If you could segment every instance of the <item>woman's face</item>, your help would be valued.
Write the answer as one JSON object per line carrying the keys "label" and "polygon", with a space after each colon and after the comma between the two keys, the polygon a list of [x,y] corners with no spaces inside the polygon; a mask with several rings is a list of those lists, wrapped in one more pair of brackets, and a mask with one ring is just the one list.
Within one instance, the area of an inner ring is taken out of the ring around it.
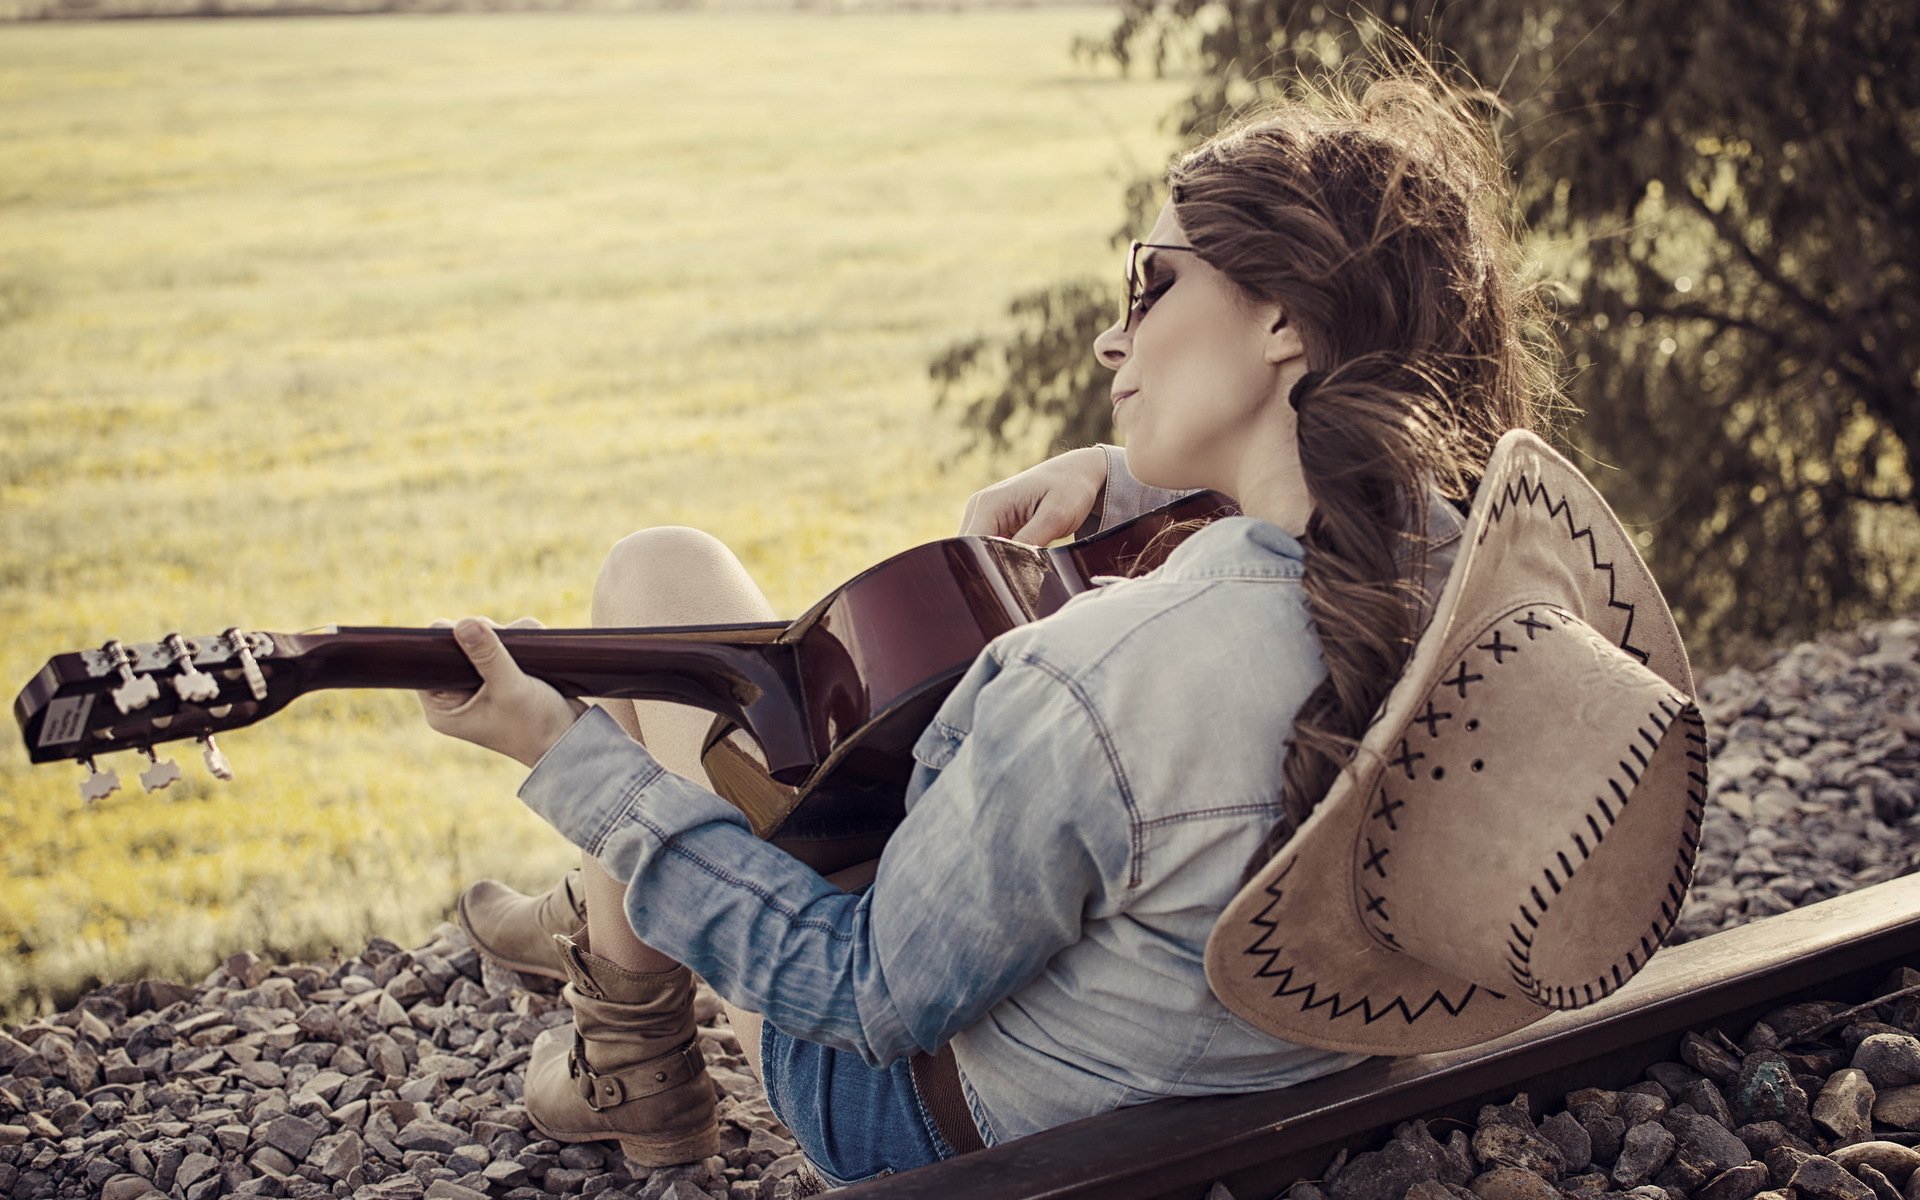
{"label": "woman's face", "polygon": [[[1111,390],[1115,436],[1126,446],[1129,468],[1143,483],[1170,488],[1213,487],[1243,499],[1249,471],[1265,472],[1275,460],[1293,457],[1294,418],[1281,387],[1305,369],[1298,337],[1286,327],[1278,306],[1250,301],[1228,277],[1189,251],[1141,248],[1138,258],[1141,296],[1125,325],[1118,322],[1095,339],[1095,355],[1115,374]],[[1170,203],[1163,208],[1145,242],[1166,246],[1191,246]]]}

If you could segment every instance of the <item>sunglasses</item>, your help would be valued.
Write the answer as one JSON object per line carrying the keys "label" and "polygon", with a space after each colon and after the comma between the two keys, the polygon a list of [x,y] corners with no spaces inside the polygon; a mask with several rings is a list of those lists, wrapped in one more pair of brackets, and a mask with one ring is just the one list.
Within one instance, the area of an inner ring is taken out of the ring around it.
{"label": "sunglasses", "polygon": [[1126,294],[1121,323],[1123,328],[1130,328],[1136,310],[1144,294],[1139,267],[1139,253],[1144,249],[1171,251],[1196,252],[1197,248],[1185,245],[1157,244],[1135,240],[1130,243],[1126,258]]}

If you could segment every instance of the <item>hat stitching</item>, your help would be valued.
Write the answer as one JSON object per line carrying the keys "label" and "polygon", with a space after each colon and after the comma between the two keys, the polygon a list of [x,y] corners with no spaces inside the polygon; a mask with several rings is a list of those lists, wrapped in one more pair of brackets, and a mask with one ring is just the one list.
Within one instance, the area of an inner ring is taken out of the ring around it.
{"label": "hat stitching", "polygon": [[1438,737],[1438,724],[1452,718],[1454,714],[1450,712],[1436,712],[1431,698],[1429,696],[1425,711],[1411,718],[1411,722],[1418,722],[1428,725],[1428,737]]}
{"label": "hat stitching", "polygon": [[1283,883],[1297,861],[1297,857],[1290,859],[1264,889],[1271,899],[1260,914],[1251,918],[1251,923],[1263,930],[1259,938],[1241,952],[1249,957],[1264,957],[1266,962],[1254,970],[1255,977],[1276,980],[1272,994],[1275,999],[1299,997],[1303,1014],[1322,1008],[1328,1021],[1336,1021],[1358,1011],[1367,1026],[1397,1012],[1410,1027],[1437,1005],[1450,1015],[1458,1017],[1476,995],[1483,994],[1495,1000],[1507,999],[1506,995],[1472,982],[1456,1001],[1438,989],[1417,1005],[1399,993],[1377,1004],[1369,994],[1345,1003],[1339,990],[1322,995],[1320,983],[1311,979],[1295,984],[1298,969],[1296,965],[1276,966],[1284,947],[1271,947],[1266,944],[1279,923],[1268,916],[1284,897]]}
{"label": "hat stitching", "polygon": [[1407,779],[1412,780],[1416,777],[1412,764],[1417,761],[1426,757],[1425,753],[1415,753],[1410,750],[1408,740],[1402,737],[1399,742],[1399,755],[1389,760],[1388,765],[1401,767],[1405,773]]}
{"label": "hat stitching", "polygon": [[[1606,997],[1632,977],[1665,939],[1679,915],[1698,852],[1699,838],[1693,830],[1684,830],[1665,898],[1660,901],[1660,915],[1639,939],[1638,955],[1631,946],[1624,956],[1591,982],[1574,985],[1546,985],[1535,979],[1531,971],[1532,939],[1511,923],[1509,970],[1524,996],[1554,1008],[1576,1007]],[[1657,733],[1664,734],[1674,720],[1685,723],[1684,736],[1691,746],[1705,747],[1704,724],[1695,706],[1677,691],[1658,703],[1661,716],[1650,712],[1647,719]],[[1690,769],[1685,819],[1695,830],[1701,826],[1705,803],[1706,775]],[[1518,912],[1531,928],[1538,928],[1538,920],[1523,902]],[[1530,889],[1543,918],[1547,909],[1536,886]],[[1561,890],[1549,865],[1543,875],[1556,893]],[[1695,749],[1686,750],[1688,759],[1704,764],[1707,756]],[[1603,798],[1595,801],[1608,814],[1608,828],[1616,822]],[[1584,861],[1589,852],[1576,831],[1574,836]],[[1635,731],[1657,747],[1658,743],[1643,726]],[[1560,863],[1570,879],[1565,853],[1559,853]],[[1597,829],[1589,813],[1588,823]],[[1621,962],[1629,968],[1622,973]]]}
{"label": "hat stitching", "polygon": [[1489,504],[1486,522],[1481,526],[1475,545],[1481,544],[1509,509],[1539,503],[1548,516],[1564,517],[1569,538],[1573,541],[1586,540],[1590,563],[1596,572],[1604,571],[1608,579],[1608,606],[1625,612],[1626,624],[1618,643],[1620,649],[1636,658],[1643,665],[1649,664],[1650,654],[1632,644],[1632,633],[1636,612],[1634,604],[1618,599],[1618,578],[1612,561],[1601,561],[1592,525],[1576,529],[1569,496],[1563,493],[1557,498],[1549,498],[1549,485],[1544,482],[1535,483],[1523,472],[1516,472]]}
{"label": "hat stitching", "polygon": [[[1493,653],[1497,664],[1504,664],[1504,654],[1517,653],[1524,647],[1503,640],[1499,625],[1509,619],[1526,630],[1529,642],[1536,639],[1538,630],[1550,630],[1555,627],[1536,618],[1537,611],[1560,617],[1563,629],[1579,620],[1551,603],[1537,602],[1512,608],[1490,623],[1493,641],[1476,644],[1475,648]],[[1392,919],[1383,906],[1368,903],[1359,915],[1364,928],[1382,943],[1397,950],[1401,947],[1388,925]],[[1405,800],[1392,800],[1382,780],[1375,784],[1380,804],[1368,813],[1368,822],[1384,820],[1387,826],[1381,841],[1400,830],[1393,812],[1407,804]],[[1362,832],[1367,849],[1359,871],[1371,870],[1382,881],[1389,877],[1382,863],[1390,848],[1376,845],[1371,837]],[[1436,712],[1431,693],[1424,712],[1411,718],[1409,725],[1426,724],[1430,741],[1438,741],[1440,724],[1454,716],[1452,712]],[[1407,738],[1400,739],[1398,755],[1388,761],[1389,766],[1400,766],[1410,782],[1417,777],[1411,766],[1428,755],[1412,749]],[[1468,683],[1484,679],[1484,675],[1469,673],[1466,658],[1460,659],[1455,677],[1443,680],[1436,687],[1454,684],[1463,694]],[[1470,719],[1464,728],[1471,730],[1477,727],[1478,719]],[[1442,778],[1442,768],[1435,767],[1434,779]],[[1370,912],[1378,921],[1367,919]],[[1559,885],[1549,880],[1557,892]]]}

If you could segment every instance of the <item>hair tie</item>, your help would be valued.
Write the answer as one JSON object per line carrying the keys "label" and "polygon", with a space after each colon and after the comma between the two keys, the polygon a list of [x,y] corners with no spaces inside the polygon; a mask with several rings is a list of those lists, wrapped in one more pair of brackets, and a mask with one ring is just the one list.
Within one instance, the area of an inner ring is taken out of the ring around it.
{"label": "hair tie", "polygon": [[1289,404],[1297,412],[1306,393],[1320,386],[1327,379],[1327,371],[1308,371],[1296,381],[1289,393]]}

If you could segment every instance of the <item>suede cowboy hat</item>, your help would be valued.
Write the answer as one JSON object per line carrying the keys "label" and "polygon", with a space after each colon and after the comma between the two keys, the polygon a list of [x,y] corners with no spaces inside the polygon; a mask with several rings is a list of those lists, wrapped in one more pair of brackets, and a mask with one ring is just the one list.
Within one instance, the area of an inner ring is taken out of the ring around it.
{"label": "suede cowboy hat", "polygon": [[1532,433],[1514,430],[1498,441],[1478,488],[1451,571],[1403,673],[1364,734],[1357,755],[1295,834],[1229,903],[1210,935],[1204,964],[1211,989],[1228,1008],[1260,1029],[1298,1044],[1369,1054],[1412,1054],[1467,1046],[1607,996],[1639,971],[1670,931],[1690,883],[1706,793],[1707,745],[1686,654],[1665,601],[1636,549],[1601,496],[1577,469]]}

